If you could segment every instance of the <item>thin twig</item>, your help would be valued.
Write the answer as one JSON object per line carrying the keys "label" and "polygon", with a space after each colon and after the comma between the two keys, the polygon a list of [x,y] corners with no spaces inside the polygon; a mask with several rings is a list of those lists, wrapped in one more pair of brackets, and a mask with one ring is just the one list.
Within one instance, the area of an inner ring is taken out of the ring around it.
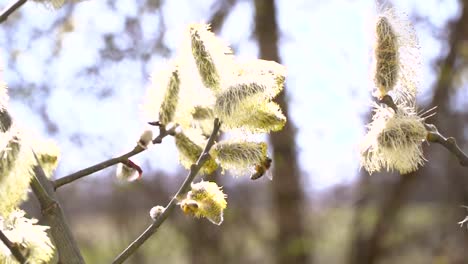
{"label": "thin twig", "polygon": [[379,101],[379,103],[381,103],[385,104],[391,108],[395,111],[395,113],[397,112],[398,108],[395,103],[393,99],[390,95],[386,94],[388,95],[383,96]]}
{"label": "thin twig", "polygon": [[[80,252],[76,242],[66,221],[63,211],[57,198],[51,181],[47,179],[42,169],[38,164],[33,168],[34,176],[31,182],[31,187],[40,204],[42,215],[50,228],[51,234],[59,256],[59,263],[84,264],[84,260]],[[37,157],[36,160],[39,165]]]}
{"label": "thin twig", "polygon": [[0,239],[11,252],[14,257],[15,257],[17,261],[21,263],[21,264],[26,263],[26,259],[20,251],[17,245],[9,240],[4,233],[0,229]]}
{"label": "thin twig", "polygon": [[2,23],[7,20],[7,19],[12,13],[18,9],[24,4],[28,1],[26,0],[17,0],[15,1],[4,9],[0,14],[0,23]]}
{"label": "thin twig", "polygon": [[[104,169],[119,163],[127,161],[131,157],[142,152],[146,149],[137,144],[134,149],[129,152],[118,157],[107,160],[89,167],[76,172],[53,181],[54,190],[64,185]],[[159,135],[153,140],[153,144],[157,144],[161,143],[163,138],[169,135],[173,134],[175,127],[173,129],[167,130],[161,127]]]}
{"label": "thin twig", "polygon": [[468,155],[464,153],[461,149],[457,144],[455,138],[451,137],[446,138],[441,134],[439,132],[435,125],[431,124],[426,124],[427,130],[428,128],[427,140],[428,142],[432,142],[440,144],[448,150],[457,157],[461,166],[468,167]]}
{"label": "thin twig", "polygon": [[190,185],[198,173],[201,168],[204,164],[210,157],[209,152],[214,143],[217,134],[221,125],[217,117],[214,121],[214,125],[213,130],[203,151],[196,163],[192,165],[188,174],[186,178],[177,192],[170,201],[161,215],[157,217],[155,221],[134,241],[121,253],[118,255],[112,263],[114,264],[118,264],[122,263],[128,258],[148,239],[156,232],[158,228],[167,218],[176,206],[178,197],[182,196],[183,194],[187,192],[190,187]]}

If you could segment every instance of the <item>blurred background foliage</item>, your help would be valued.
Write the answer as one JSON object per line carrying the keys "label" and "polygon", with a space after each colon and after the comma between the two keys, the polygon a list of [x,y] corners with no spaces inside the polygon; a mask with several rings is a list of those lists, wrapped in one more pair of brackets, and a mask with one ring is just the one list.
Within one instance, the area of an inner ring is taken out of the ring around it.
{"label": "blurred background foliage", "polygon": [[[118,154],[132,147],[145,120],[140,120],[139,107],[153,68],[162,67],[175,51],[186,23],[203,21],[211,23],[214,31],[226,39],[241,58],[257,57],[284,62],[290,71],[286,91],[277,98],[290,120],[284,131],[269,136],[274,162],[274,181],[212,175],[229,196],[223,225],[216,226],[203,219],[193,219],[177,211],[127,263],[437,263],[468,263],[468,231],[456,225],[468,212],[460,205],[468,205],[468,173],[451,154],[438,145],[425,145],[427,164],[416,173],[403,176],[387,173],[368,174],[358,170],[357,145],[369,117],[370,66],[372,21],[378,6],[393,6],[408,14],[417,31],[423,57],[420,103],[422,110],[437,105],[437,115],[427,121],[437,125],[443,134],[456,137],[461,148],[468,151],[468,0],[398,1],[343,0],[323,1],[223,0],[199,1],[127,0],[89,1],[65,4],[59,11],[37,2],[29,2],[0,26],[0,46],[4,75],[9,87],[13,115],[23,123],[56,140],[63,152],[56,178]],[[177,163],[177,158],[170,139],[137,158],[145,168],[143,180],[130,184],[121,184],[115,180],[111,169],[59,189],[58,194],[87,263],[108,263],[150,224],[149,209],[155,205],[165,205],[182,182],[185,172]],[[31,215],[39,217],[36,201],[32,198],[24,206]],[[3,7],[10,1],[0,1]]]}

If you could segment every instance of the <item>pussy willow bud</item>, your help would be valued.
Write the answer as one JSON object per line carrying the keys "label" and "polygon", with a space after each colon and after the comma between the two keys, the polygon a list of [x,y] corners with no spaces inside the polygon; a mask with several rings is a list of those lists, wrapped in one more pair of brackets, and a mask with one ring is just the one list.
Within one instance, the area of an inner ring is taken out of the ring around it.
{"label": "pussy willow bud", "polygon": [[131,182],[140,179],[142,175],[142,171],[140,167],[136,164],[133,162],[129,160],[128,160],[124,163],[118,163],[117,166],[116,173],[116,177],[120,180],[125,180],[129,182]]}
{"label": "pussy willow bud", "polygon": [[145,130],[140,137],[140,138],[137,143],[139,146],[145,149],[147,148],[150,143],[151,143],[153,138],[153,134],[152,130]]}
{"label": "pussy willow bud", "polygon": [[149,214],[153,221],[154,221],[165,211],[165,207],[158,205],[153,207],[152,207]]}

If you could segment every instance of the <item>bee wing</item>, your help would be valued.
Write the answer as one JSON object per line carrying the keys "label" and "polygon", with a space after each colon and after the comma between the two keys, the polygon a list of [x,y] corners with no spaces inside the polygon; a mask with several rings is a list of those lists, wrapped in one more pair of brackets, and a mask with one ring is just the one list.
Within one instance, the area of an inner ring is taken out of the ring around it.
{"label": "bee wing", "polygon": [[273,180],[273,174],[271,169],[267,169],[269,170],[266,170],[265,175],[269,180]]}

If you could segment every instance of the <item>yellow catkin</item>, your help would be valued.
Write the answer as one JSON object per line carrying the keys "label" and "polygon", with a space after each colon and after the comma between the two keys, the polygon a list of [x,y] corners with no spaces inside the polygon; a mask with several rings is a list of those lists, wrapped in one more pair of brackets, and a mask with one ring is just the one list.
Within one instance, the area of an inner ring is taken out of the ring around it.
{"label": "yellow catkin", "polygon": [[176,68],[171,74],[169,82],[160,108],[159,115],[159,121],[163,124],[168,124],[174,120],[174,116],[176,111],[178,100],[180,88],[180,81],[179,74]]}
{"label": "yellow catkin", "polygon": [[200,183],[191,183],[191,191],[188,192],[186,197],[179,204],[183,212],[187,214],[192,215],[199,218],[202,217],[206,218],[214,224],[219,225],[223,222],[223,214],[224,210],[227,206],[226,197],[222,190],[215,182],[201,181]]}
{"label": "yellow catkin", "polygon": [[208,38],[203,39],[202,36],[207,34],[209,31],[209,27],[206,25],[198,25],[192,25],[189,30],[190,34],[191,40],[192,53],[203,84],[208,88],[212,89],[215,93],[216,92],[220,91],[220,84],[221,82],[219,72],[216,65],[213,57],[208,49],[206,42],[211,40]]}
{"label": "yellow catkin", "polygon": [[[175,135],[175,140],[176,146],[179,151],[180,162],[186,169],[190,169],[191,165],[196,163],[203,151],[203,147],[196,143],[184,133],[179,133]],[[210,174],[217,169],[217,165],[214,159],[210,157],[205,163],[203,167],[201,168],[200,173],[205,174]]]}
{"label": "yellow catkin", "polygon": [[385,95],[394,88],[398,80],[399,72],[400,71],[399,62],[398,42],[396,33],[388,19],[384,15],[377,20],[376,27],[376,31],[377,41],[375,49],[375,60],[376,66],[374,80],[379,92],[379,98]]}
{"label": "yellow catkin", "polygon": [[261,163],[267,156],[267,145],[265,142],[261,142],[237,141],[232,140],[230,141],[223,141],[218,143],[213,147],[211,152],[213,156],[223,169],[230,170],[238,174],[242,174],[248,171],[257,164]]}
{"label": "yellow catkin", "polygon": [[[8,237],[10,241],[19,245],[22,252],[27,259],[26,263],[35,264],[49,263],[52,259],[54,254],[54,247],[50,239],[47,234],[48,226],[37,225],[37,219],[29,219],[25,217],[25,212],[21,210],[16,210],[4,217],[0,216],[0,230]],[[2,243],[0,243],[0,263],[10,264],[18,263],[7,247]]]}
{"label": "yellow catkin", "polygon": [[228,128],[235,128],[249,132],[256,133],[267,133],[273,131],[278,131],[282,129],[286,123],[287,119],[286,118],[281,111],[280,107],[276,103],[272,102],[256,105],[252,102],[245,106],[242,110],[237,112],[236,115],[232,115],[233,118],[225,119],[223,125]]}
{"label": "yellow catkin", "polygon": [[36,156],[47,177],[51,176],[58,163],[59,153],[58,147],[51,141],[44,141],[36,140],[34,136],[24,132],[24,129],[20,130],[15,125],[6,133],[0,133],[0,141],[8,140],[8,143],[0,151],[0,202],[0,215],[7,215],[18,207],[20,203],[27,199],[27,191],[29,187],[30,181],[33,175],[33,168],[37,165]]}
{"label": "yellow catkin", "polygon": [[[33,174],[32,169],[36,162],[32,151],[26,142],[24,142],[19,134],[15,134],[15,136],[11,138],[10,143],[6,148],[2,150],[1,165],[8,165],[7,170],[3,172],[2,178],[0,184],[0,215],[4,216],[9,214],[19,206],[19,204],[27,198],[27,190],[29,187],[30,180]],[[11,155],[11,158],[7,157]]]}
{"label": "yellow catkin", "polygon": [[215,106],[215,112],[222,120],[228,118],[232,115],[235,115],[237,110],[239,109],[246,100],[252,99],[257,95],[264,92],[266,90],[266,86],[253,82],[249,83],[241,83],[230,87],[223,91],[217,96]]}
{"label": "yellow catkin", "polygon": [[418,167],[424,163],[424,159],[422,149],[422,144],[426,137],[427,133],[424,124],[424,118],[419,117],[413,108],[402,105],[398,105],[399,111],[396,113],[388,107],[375,105],[373,120],[368,127],[368,132],[361,148],[361,166],[365,168],[370,173],[384,169],[388,171],[396,170],[403,174],[417,170]]}

